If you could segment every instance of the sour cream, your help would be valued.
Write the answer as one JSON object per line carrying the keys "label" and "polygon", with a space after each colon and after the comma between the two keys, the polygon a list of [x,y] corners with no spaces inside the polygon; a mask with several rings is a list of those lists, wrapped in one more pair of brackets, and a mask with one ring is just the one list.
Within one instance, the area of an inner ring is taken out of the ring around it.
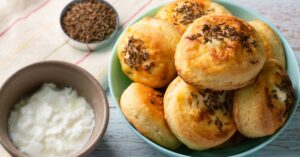
{"label": "sour cream", "polygon": [[23,99],[17,104],[16,104],[14,109],[11,113],[8,122],[8,128],[10,137],[17,148],[22,152],[32,157],[66,157],[71,156],[82,148],[86,144],[90,137],[95,124],[94,113],[90,106],[84,98],[78,95],[77,91],[67,87],[63,88],[57,88],[55,84],[50,83],[46,83],[35,93],[31,96]]}

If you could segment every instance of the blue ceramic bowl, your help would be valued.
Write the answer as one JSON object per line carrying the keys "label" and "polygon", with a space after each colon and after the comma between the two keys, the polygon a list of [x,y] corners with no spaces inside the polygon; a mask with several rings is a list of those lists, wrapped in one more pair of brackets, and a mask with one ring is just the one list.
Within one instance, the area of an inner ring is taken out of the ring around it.
{"label": "blue ceramic bowl", "polygon": [[[223,0],[214,0],[218,3],[224,6],[231,11],[233,15],[248,21],[256,19],[262,20],[270,25],[280,37],[284,46],[286,56],[287,66],[287,70],[293,84],[293,86],[296,92],[297,99],[295,103],[291,109],[291,111],[287,120],[283,127],[279,129],[276,133],[271,136],[260,138],[252,139],[248,139],[240,144],[232,147],[215,149],[211,149],[203,151],[195,151],[183,146],[176,150],[169,150],[156,144],[138,132],[126,119],[122,113],[119,107],[119,103],[120,97],[124,90],[130,85],[132,81],[123,73],[117,56],[116,44],[112,52],[109,68],[109,85],[111,93],[116,104],[118,104],[117,107],[121,116],[131,130],[144,141],[158,150],[168,155],[173,156],[202,156],[209,157],[232,156],[241,156],[248,155],[259,150],[264,147],[278,137],[283,130],[287,127],[296,111],[297,106],[299,99],[299,71],[297,61],[294,55],[293,51],[285,38],[280,31],[276,29],[274,25],[264,18],[255,12],[250,10],[231,3],[227,1]],[[154,16],[161,6],[152,9],[147,12],[136,19],[133,23],[134,23],[145,17],[149,17]],[[118,39],[117,43],[120,41]]]}

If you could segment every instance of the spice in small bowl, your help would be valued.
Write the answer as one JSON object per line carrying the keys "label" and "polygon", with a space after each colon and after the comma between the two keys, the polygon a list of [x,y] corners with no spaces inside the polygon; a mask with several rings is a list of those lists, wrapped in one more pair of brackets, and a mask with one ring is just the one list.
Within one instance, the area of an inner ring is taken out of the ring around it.
{"label": "spice in small bowl", "polygon": [[115,9],[111,5],[106,2],[102,0],[75,0],[68,4],[63,11],[61,15],[60,23],[64,33],[69,40],[69,44],[78,49],[83,50],[94,50],[98,48],[106,46],[113,38],[117,31],[118,27],[118,15]]}

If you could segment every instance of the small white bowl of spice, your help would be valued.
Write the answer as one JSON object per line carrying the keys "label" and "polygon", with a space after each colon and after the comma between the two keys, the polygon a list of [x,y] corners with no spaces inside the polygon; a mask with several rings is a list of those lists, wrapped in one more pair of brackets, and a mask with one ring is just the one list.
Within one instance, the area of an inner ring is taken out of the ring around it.
{"label": "small white bowl of spice", "polygon": [[71,46],[80,50],[87,51],[92,51],[107,46],[114,38],[117,33],[119,24],[119,20],[117,12],[112,5],[103,0],[75,0],[68,3],[63,10],[60,17],[60,24],[65,38]]}

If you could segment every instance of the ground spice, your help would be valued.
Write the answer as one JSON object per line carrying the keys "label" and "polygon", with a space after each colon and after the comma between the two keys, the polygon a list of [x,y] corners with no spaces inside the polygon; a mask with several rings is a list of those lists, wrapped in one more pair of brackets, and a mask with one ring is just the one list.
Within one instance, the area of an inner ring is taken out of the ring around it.
{"label": "ground spice", "polygon": [[63,29],[67,35],[76,40],[86,43],[90,43],[104,40],[110,35],[111,35],[116,28],[117,19],[117,15],[113,8],[104,3],[100,2],[96,0],[84,0],[76,3],[71,6],[64,16],[62,20]]}

